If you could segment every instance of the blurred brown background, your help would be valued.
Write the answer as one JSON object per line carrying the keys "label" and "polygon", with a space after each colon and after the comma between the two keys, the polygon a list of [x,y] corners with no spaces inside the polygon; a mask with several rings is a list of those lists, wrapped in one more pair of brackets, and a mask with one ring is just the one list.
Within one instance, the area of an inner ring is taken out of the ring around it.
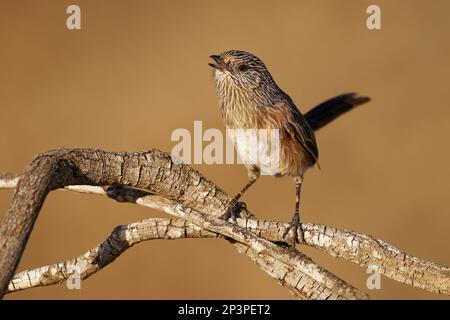
{"label": "blurred brown background", "polygon": [[[450,29],[448,19],[450,1],[375,1],[382,9],[382,30],[370,31],[366,27],[368,1],[135,1],[78,1],[82,11],[82,31],[66,30],[66,7],[74,1],[3,1],[0,5],[1,70],[0,75],[0,171],[20,172],[36,153],[58,147],[92,147],[110,150],[141,150],[155,147],[168,151],[176,144],[169,139],[175,128],[193,129],[193,120],[203,120],[203,128],[223,128],[209,67],[208,55],[231,49],[248,50],[264,59],[279,85],[296,101],[302,112],[336,94],[352,91],[371,96],[373,102],[346,115],[318,133],[322,170],[309,170],[304,187],[302,208],[304,220],[368,233],[422,258],[449,265],[450,217],[450,180],[449,119]],[[219,240],[149,241],[134,247],[105,269],[82,283],[82,290],[69,290],[63,285],[34,289],[9,295],[7,299],[36,298],[135,298],[139,299],[206,298],[244,298],[291,299],[289,293],[226,242]],[[20,264],[19,270],[57,262],[77,255],[101,242],[115,226],[165,214],[133,205],[121,204],[100,197],[53,191],[47,199]],[[245,197],[245,203],[261,218],[290,220],[294,204],[294,188],[291,180],[265,177]],[[376,298],[445,298],[382,278],[381,290],[368,290],[365,286],[367,273],[352,263],[334,259],[311,248],[304,248],[316,261]],[[194,166],[233,195],[246,182],[246,169],[238,165],[199,165]],[[11,198],[12,190],[0,190],[0,210],[5,213]]]}

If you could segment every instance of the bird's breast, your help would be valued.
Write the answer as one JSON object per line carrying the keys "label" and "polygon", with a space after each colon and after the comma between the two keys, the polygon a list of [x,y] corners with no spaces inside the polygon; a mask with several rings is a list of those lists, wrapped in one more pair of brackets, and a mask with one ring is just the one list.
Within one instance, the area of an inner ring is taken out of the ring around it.
{"label": "bird's breast", "polygon": [[229,128],[251,129],[264,128],[272,127],[264,115],[264,110],[251,101],[231,101],[231,103],[222,103],[222,115],[225,125]]}
{"label": "bird's breast", "polygon": [[284,125],[285,119],[280,112],[274,113],[269,107],[258,107],[250,104],[229,104],[222,109],[224,121],[227,129],[227,133],[235,146],[238,155],[241,161],[248,167],[257,167],[263,175],[283,176],[287,175],[294,176],[302,175],[305,170],[311,166],[311,160],[305,148],[287,132]]}

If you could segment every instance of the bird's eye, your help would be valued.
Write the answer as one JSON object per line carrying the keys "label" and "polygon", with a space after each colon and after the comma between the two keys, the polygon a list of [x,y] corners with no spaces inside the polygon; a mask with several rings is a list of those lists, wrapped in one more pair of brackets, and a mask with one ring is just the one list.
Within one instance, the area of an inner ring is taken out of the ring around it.
{"label": "bird's eye", "polygon": [[250,68],[246,65],[244,64],[240,64],[242,65],[238,65],[240,66],[238,67],[239,71],[244,72],[248,70]]}

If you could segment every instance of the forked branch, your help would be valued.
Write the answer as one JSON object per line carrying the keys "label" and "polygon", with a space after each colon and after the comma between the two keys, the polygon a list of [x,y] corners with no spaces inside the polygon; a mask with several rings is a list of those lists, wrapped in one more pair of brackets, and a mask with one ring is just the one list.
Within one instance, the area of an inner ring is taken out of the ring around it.
{"label": "forked branch", "polygon": [[[316,264],[309,258],[297,251],[292,252],[283,246],[283,234],[288,224],[275,221],[260,221],[253,219],[239,219],[236,225],[217,218],[224,210],[231,199],[219,188],[188,166],[173,163],[169,156],[157,150],[139,153],[109,153],[100,150],[76,149],[54,151],[37,156],[27,169],[19,183],[10,209],[2,226],[1,246],[7,249],[20,243],[20,235],[16,233],[8,239],[5,235],[12,234],[15,228],[10,221],[21,222],[23,231],[28,230],[26,218],[29,213],[35,218],[49,190],[65,187],[74,191],[109,195],[117,200],[131,202],[161,210],[180,219],[151,219],[116,228],[104,243],[72,260],[19,273],[9,283],[9,292],[62,282],[69,276],[67,267],[75,265],[81,270],[81,279],[87,278],[111,262],[125,250],[138,242],[154,239],[221,237],[231,240],[240,252],[245,253],[265,271],[285,286],[298,298],[313,299],[363,299],[367,296]],[[305,244],[319,248],[335,256],[350,260],[363,266],[372,265],[379,266],[379,271],[392,279],[434,292],[450,294],[450,268],[413,257],[385,243],[366,235],[316,224],[304,224]],[[0,175],[0,188],[14,188],[19,180],[17,175]],[[0,271],[9,265],[4,263],[8,257],[2,249]],[[18,198],[29,205],[24,208],[13,207]],[[12,208],[16,208],[20,214],[9,215]],[[144,191],[123,187],[123,185],[148,190]],[[28,199],[21,191],[28,188]],[[51,179],[44,179],[42,172],[46,173]],[[35,192],[46,193],[37,198]],[[22,237],[22,246],[27,240]],[[251,216],[248,211],[243,217]],[[80,187],[73,184],[85,184]],[[29,188],[32,181],[34,188]]]}

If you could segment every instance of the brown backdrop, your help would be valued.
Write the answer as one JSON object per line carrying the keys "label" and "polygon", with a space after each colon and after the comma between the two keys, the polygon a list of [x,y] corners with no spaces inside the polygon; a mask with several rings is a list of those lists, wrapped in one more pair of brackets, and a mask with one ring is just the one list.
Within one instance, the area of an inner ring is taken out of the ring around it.
{"label": "brown backdrop", "polygon": [[[450,217],[448,188],[450,184],[449,118],[450,30],[448,19],[450,1],[377,1],[382,10],[382,31],[369,31],[365,25],[367,1],[225,1],[79,1],[82,12],[82,31],[69,31],[65,28],[66,8],[72,1],[8,1],[0,5],[1,70],[0,75],[0,171],[20,172],[36,153],[58,147],[93,147],[111,150],[140,150],[155,147],[170,151],[174,144],[169,137],[175,128],[193,129],[193,120],[202,120],[204,128],[223,128],[208,64],[208,55],[230,49],[242,49],[255,53],[266,62],[280,86],[289,93],[303,111],[331,96],[349,91],[370,95],[374,101],[342,118],[318,133],[322,171],[315,169],[306,174],[302,207],[304,220],[372,234],[415,255],[449,265]],[[291,298],[290,294],[224,241],[218,240],[148,241],[129,250],[114,263],[82,284],[82,290],[68,290],[65,285],[34,289],[9,295],[9,299],[30,298],[270,298]],[[165,214],[133,205],[119,204],[103,198],[66,192],[54,192],[47,198],[18,270],[56,262],[78,255],[103,240],[116,225]],[[265,177],[245,197],[246,204],[261,218],[290,220],[294,203],[294,188],[290,180]],[[381,290],[365,290],[366,273],[356,265],[331,258],[310,248],[304,248],[318,262],[376,298],[443,298],[382,278]],[[199,170],[233,195],[246,181],[246,170],[240,165],[195,165]],[[0,210],[5,213],[13,192],[4,190],[0,192]]]}

